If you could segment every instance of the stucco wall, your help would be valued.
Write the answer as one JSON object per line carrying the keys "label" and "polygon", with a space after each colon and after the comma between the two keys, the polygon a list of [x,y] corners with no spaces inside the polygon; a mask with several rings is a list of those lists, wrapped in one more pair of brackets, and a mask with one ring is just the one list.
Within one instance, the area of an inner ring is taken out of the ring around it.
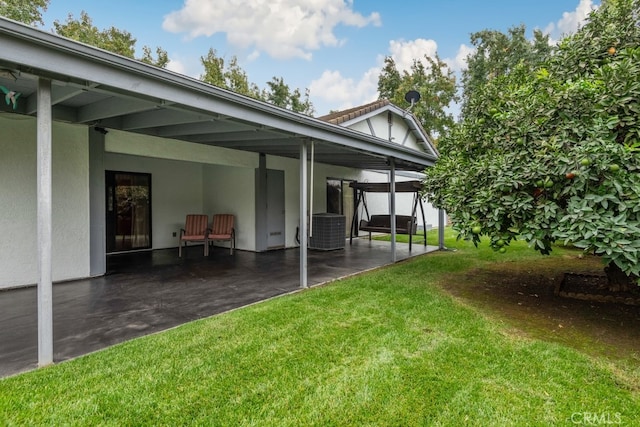
{"label": "stucco wall", "polygon": [[[0,205],[0,228],[2,235],[0,242],[0,288],[36,283],[38,279],[37,236],[36,120],[32,118],[21,116],[1,115],[0,120]],[[53,123],[52,132],[52,280],[58,281],[89,276],[89,197],[87,127]]]}
{"label": "stucco wall", "polygon": [[[300,167],[298,160],[271,156],[267,156],[267,169],[285,170],[285,202],[286,216],[285,220],[286,246],[291,247],[299,246],[295,240],[296,229],[299,225],[300,217],[299,213],[300,187],[300,177],[299,173]],[[355,169],[315,163],[313,167],[313,180],[308,183],[313,186],[313,200],[311,208],[311,213],[321,213],[326,212],[326,182],[327,178],[335,178],[362,181],[364,176],[362,171]],[[311,172],[311,166],[308,162],[307,169],[309,175]],[[309,197],[311,201],[311,193]]]}
{"label": "stucco wall", "polygon": [[253,250],[255,246],[255,224],[253,204],[254,169],[258,167],[258,154],[241,151],[117,131],[109,131],[105,143],[105,168],[120,171],[152,173],[152,240],[154,249],[176,247],[178,243],[177,237],[173,237],[184,225],[185,215],[192,213],[204,213],[210,215],[221,210],[226,210],[237,215],[236,219],[239,223],[237,241],[238,248]]}
{"label": "stucco wall", "polygon": [[[236,248],[246,250],[255,250],[256,245],[255,240],[255,169],[215,165],[205,165],[203,176],[203,212],[211,217],[215,214],[229,213],[235,215]],[[219,242],[220,245],[228,245],[228,242]]]}
{"label": "stucco wall", "polygon": [[105,153],[104,165],[106,170],[125,172],[150,173],[152,180],[151,188],[152,200],[151,210],[152,216],[152,244],[154,249],[178,247],[178,238],[173,236],[174,231],[178,236],[181,227],[183,227],[186,214],[203,212],[202,191],[202,164],[198,163],[169,160],[109,153]]}

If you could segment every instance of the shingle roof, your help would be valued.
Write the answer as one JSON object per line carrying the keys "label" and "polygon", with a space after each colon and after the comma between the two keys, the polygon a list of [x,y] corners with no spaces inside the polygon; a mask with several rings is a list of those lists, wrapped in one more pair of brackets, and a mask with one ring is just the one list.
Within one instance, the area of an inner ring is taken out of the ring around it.
{"label": "shingle roof", "polygon": [[341,111],[335,112],[319,117],[317,119],[334,124],[340,124],[361,116],[365,115],[371,112],[379,109],[390,104],[389,99],[382,99],[364,105]]}

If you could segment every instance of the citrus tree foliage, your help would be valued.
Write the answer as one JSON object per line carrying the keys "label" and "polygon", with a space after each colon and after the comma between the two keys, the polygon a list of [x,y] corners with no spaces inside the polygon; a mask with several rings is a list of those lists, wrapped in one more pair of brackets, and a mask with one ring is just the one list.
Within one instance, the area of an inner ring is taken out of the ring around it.
{"label": "citrus tree foliage", "polygon": [[425,55],[424,61],[414,60],[410,70],[399,71],[392,57],[386,57],[384,66],[378,80],[379,99],[387,99],[397,106],[409,107],[405,98],[406,93],[413,89],[421,94],[421,100],[413,107],[412,112],[425,128],[437,135],[442,135],[454,125],[454,119],[451,113],[447,111],[447,107],[453,102],[457,101],[455,76],[448,66],[437,57],[433,58]]}
{"label": "citrus tree foliage", "polygon": [[255,84],[249,82],[246,72],[238,64],[237,57],[233,56],[227,64],[223,58],[217,56],[217,52],[210,48],[208,54],[200,59],[205,72],[200,76],[200,80],[225,89],[260,100],[265,101],[277,106],[308,115],[313,115],[314,109],[309,99],[309,90],[305,91],[304,95],[297,89],[291,90],[282,78],[273,77],[271,81],[267,82],[267,88],[262,90]]}
{"label": "citrus tree foliage", "polygon": [[481,234],[487,236],[495,250],[505,251],[511,241],[517,238],[526,239],[532,247],[544,254],[550,253],[552,242],[561,241],[601,255],[611,270],[618,269],[635,278],[640,274],[640,64],[640,0],[609,0],[589,16],[588,22],[575,34],[564,39],[541,66],[532,66],[521,60],[506,72],[487,77],[486,82],[475,86],[465,108],[465,118],[440,142],[441,157],[434,168],[428,169],[424,187],[429,198],[436,206],[446,209],[461,236],[479,242]]}
{"label": "citrus tree foliage", "polygon": [[[76,19],[70,13],[65,23],[61,23],[57,19],[54,23],[55,32],[59,35],[116,53],[129,58],[135,59],[135,48],[136,40],[130,32],[111,27],[107,29],[101,30],[94,26],[92,20],[86,12],[82,11],[80,19]],[[166,52],[159,47],[156,50],[157,58],[154,59],[151,52],[151,47],[143,46],[143,55],[139,60],[149,64],[164,68],[168,62],[168,56]]]}
{"label": "citrus tree foliage", "polygon": [[37,24],[44,25],[42,18],[42,14],[47,8],[49,4],[49,0],[0,0],[0,15],[29,25],[35,25]]}

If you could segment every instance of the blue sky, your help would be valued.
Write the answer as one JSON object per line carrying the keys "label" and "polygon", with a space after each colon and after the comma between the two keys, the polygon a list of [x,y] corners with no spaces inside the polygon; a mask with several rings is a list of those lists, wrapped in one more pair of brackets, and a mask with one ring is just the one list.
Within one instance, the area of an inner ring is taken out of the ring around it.
{"label": "blue sky", "polygon": [[410,65],[412,59],[436,53],[457,72],[464,66],[464,58],[471,48],[469,37],[471,33],[485,29],[504,30],[524,23],[530,35],[534,28],[543,30],[556,40],[563,34],[574,32],[591,9],[599,4],[599,0],[397,0],[122,0],[97,1],[77,0],[52,0],[44,17],[44,29],[51,30],[55,20],[64,22],[69,14],[79,17],[82,10],[86,11],[100,30],[113,26],[130,32],[137,40],[137,46],[163,47],[168,53],[171,61],[167,68],[197,78],[203,71],[200,60],[213,47],[221,57],[229,59],[235,55],[251,81],[263,88],[272,77],[282,77],[291,88],[309,89],[317,115],[366,103],[376,99],[377,78],[385,56],[392,56],[400,68]]}

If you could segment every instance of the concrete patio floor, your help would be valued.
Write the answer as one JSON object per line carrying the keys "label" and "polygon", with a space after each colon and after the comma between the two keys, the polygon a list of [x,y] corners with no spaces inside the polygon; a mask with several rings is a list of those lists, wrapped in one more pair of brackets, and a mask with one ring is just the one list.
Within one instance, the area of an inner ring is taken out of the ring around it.
{"label": "concrete patio floor", "polygon": [[[54,363],[99,350],[124,341],[171,328],[175,326],[299,290],[299,249],[291,249],[258,253],[237,251],[231,256],[228,249],[216,247],[207,259],[203,255],[202,246],[192,246],[178,259],[177,249],[169,249],[108,256],[108,274],[101,277],[53,284],[53,297]],[[0,378],[37,368],[37,291],[35,286],[0,291]],[[343,250],[308,252],[308,285],[313,286],[392,263],[390,243],[360,238],[355,240]],[[396,251],[398,261],[437,250],[437,246],[425,246],[414,243],[410,252],[407,244],[398,243]]]}

